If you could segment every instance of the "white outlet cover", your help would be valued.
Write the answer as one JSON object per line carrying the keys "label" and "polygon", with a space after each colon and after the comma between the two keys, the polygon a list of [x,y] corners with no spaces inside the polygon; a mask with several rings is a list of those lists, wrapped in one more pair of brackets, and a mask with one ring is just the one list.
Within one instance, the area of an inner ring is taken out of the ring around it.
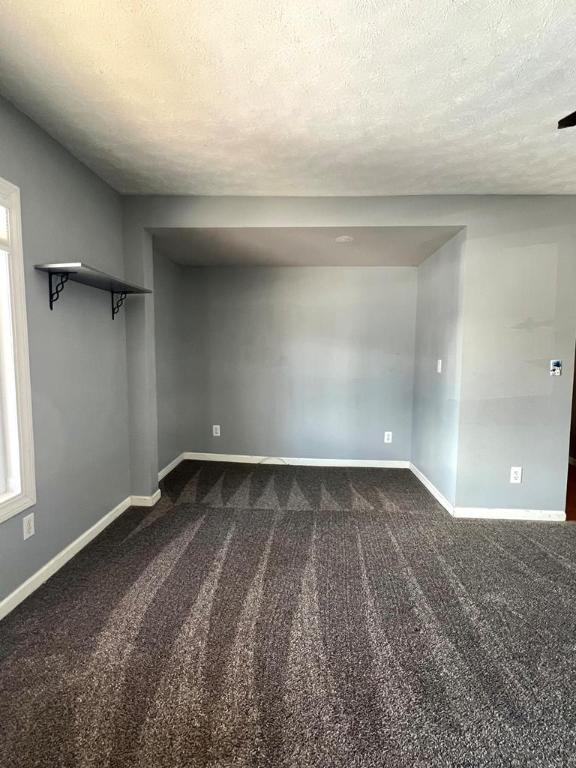
{"label": "white outlet cover", "polygon": [[215,437],[219,437],[221,433],[220,430],[220,425],[213,425],[213,436]]}
{"label": "white outlet cover", "polygon": [[394,434],[390,431],[386,431],[384,434],[384,442],[387,443],[392,443],[393,435]]}
{"label": "white outlet cover", "polygon": [[34,513],[30,513],[23,517],[23,539],[25,540],[29,538],[35,534],[35,530]]}
{"label": "white outlet cover", "polygon": [[523,471],[522,467],[511,467],[510,472],[510,483],[514,484],[518,484],[522,483],[522,479]]}
{"label": "white outlet cover", "polygon": [[436,370],[438,374],[442,373],[442,359],[438,359],[437,362]]}

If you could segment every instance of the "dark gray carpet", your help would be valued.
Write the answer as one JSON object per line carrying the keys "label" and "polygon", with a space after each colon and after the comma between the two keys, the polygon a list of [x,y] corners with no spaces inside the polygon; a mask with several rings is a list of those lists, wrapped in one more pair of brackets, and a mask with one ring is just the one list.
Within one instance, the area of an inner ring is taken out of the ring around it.
{"label": "dark gray carpet", "polygon": [[407,470],[319,469],[187,462],[166,479],[163,498],[153,510],[131,509],[0,625],[1,766],[192,768],[380,768],[384,766],[566,766],[575,764],[576,528],[568,524],[502,523],[452,520]]}

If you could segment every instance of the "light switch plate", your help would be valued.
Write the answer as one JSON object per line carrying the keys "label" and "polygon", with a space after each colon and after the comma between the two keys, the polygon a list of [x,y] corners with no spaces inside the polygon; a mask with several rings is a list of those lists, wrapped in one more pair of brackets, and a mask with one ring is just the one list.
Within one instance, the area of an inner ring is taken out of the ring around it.
{"label": "light switch plate", "polygon": [[442,373],[442,359],[438,359],[437,362],[436,370],[438,374]]}
{"label": "light switch plate", "polygon": [[215,437],[220,437],[221,432],[220,429],[220,425],[213,425],[212,429],[214,438]]}

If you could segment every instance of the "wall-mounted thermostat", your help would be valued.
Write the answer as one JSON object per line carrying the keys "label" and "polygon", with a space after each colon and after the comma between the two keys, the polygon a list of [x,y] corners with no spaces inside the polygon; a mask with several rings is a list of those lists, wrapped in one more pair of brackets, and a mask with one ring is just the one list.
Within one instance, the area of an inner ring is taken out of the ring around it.
{"label": "wall-mounted thermostat", "polygon": [[550,360],[550,376],[560,376],[562,373],[562,360]]}

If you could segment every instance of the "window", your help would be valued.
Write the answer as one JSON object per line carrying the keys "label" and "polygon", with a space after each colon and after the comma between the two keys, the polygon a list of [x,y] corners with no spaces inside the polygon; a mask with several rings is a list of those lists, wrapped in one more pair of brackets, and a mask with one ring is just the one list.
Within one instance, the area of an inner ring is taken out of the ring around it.
{"label": "window", "polygon": [[0,523],[35,503],[34,458],[25,293],[20,217],[20,193],[17,187],[0,178]]}

